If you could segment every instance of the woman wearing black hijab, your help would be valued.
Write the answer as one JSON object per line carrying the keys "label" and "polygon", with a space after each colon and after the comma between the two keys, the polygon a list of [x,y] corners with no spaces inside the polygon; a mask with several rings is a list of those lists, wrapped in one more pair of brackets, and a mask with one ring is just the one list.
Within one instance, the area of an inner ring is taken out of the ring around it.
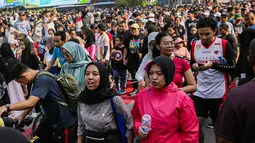
{"label": "woman wearing black hijab", "polygon": [[21,61],[23,63],[26,65],[30,68],[36,70],[40,69],[39,68],[40,63],[39,60],[36,55],[34,51],[33,44],[28,38],[23,38],[20,43],[20,46],[22,50]]}
{"label": "woman wearing black hijab", "polygon": [[110,100],[112,96],[117,112],[124,115],[126,130],[127,143],[132,143],[132,137],[131,135],[133,127],[133,122],[131,114],[129,110],[125,104],[122,99],[115,90],[109,88],[109,76],[108,71],[104,65],[98,62],[94,62],[87,65],[85,72],[85,79],[86,85],[85,89],[79,97],[78,100],[78,143],[83,143],[83,135],[85,135],[88,143],[95,143],[93,142],[99,143],[101,142],[97,140],[103,139],[100,141],[103,143],[118,143],[122,142],[120,134],[116,130],[117,128]]}
{"label": "woman wearing black hijab", "polygon": [[[9,43],[3,43],[1,46],[0,51],[0,55],[2,56],[0,59],[0,72],[4,75],[6,84],[7,84],[7,93],[6,93],[8,97],[10,101],[10,103],[15,103],[20,102],[24,100],[24,93],[22,89],[21,84],[16,82],[14,79],[14,78],[11,73],[10,67],[8,63],[11,60],[15,58],[13,52]],[[19,116],[22,112],[23,111],[15,111],[9,116],[14,118]]]}
{"label": "woman wearing black hijab", "polygon": [[[148,66],[147,71],[148,77],[151,82],[151,86],[139,92],[136,98],[132,112],[134,123],[134,131],[136,135],[141,139],[141,143],[153,143],[151,142],[163,143],[192,142],[197,143],[199,134],[199,124],[197,119],[195,110],[192,99],[189,96],[176,86],[174,82],[173,82],[175,70],[175,64],[169,57],[165,56],[161,56],[154,59]],[[151,116],[151,125],[149,131],[145,132],[141,121],[144,114],[147,114]]]}

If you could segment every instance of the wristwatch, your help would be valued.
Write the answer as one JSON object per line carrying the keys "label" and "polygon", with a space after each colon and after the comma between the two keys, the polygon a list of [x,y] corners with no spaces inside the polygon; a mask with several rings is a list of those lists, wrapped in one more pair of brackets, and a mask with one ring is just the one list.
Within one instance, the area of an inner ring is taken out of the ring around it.
{"label": "wristwatch", "polygon": [[5,112],[9,113],[10,111],[10,104],[6,104],[5,106],[7,109],[7,111]]}

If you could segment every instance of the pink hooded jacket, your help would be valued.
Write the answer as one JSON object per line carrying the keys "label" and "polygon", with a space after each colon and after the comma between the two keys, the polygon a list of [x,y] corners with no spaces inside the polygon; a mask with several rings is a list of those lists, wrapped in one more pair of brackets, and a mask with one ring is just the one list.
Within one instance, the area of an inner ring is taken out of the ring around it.
{"label": "pink hooded jacket", "polygon": [[161,89],[157,89],[152,86],[143,90],[139,92],[136,98],[132,112],[133,117],[134,121],[134,132],[138,137],[138,129],[141,125],[141,119],[144,114],[149,114],[152,118],[151,130],[146,138],[141,140],[141,143],[198,143],[199,133],[199,123],[197,119],[192,99],[185,93],[179,89],[172,81],[167,87]]}

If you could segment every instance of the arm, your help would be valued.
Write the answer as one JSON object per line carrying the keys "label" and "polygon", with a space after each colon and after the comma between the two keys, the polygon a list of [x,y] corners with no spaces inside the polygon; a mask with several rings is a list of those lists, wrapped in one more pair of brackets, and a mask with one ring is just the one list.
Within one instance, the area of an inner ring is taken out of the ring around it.
{"label": "arm", "polygon": [[196,85],[196,81],[192,72],[190,68],[189,71],[188,69],[185,73],[184,71],[184,77],[187,83],[187,85],[186,86],[181,88],[181,90],[187,93],[190,93],[196,91],[197,86]]}
{"label": "arm", "polygon": [[134,125],[134,132],[137,137],[138,135],[138,130],[141,125],[142,125],[141,122],[141,116],[138,105],[139,105],[139,99],[137,95],[135,102],[134,101],[134,105],[131,112],[133,117]]}
{"label": "arm", "polygon": [[53,52],[52,58],[50,62],[44,70],[47,71],[50,69],[51,69],[55,62],[57,58],[57,54],[56,51],[57,53],[56,49],[57,51],[56,47]]}
{"label": "arm", "polygon": [[180,99],[183,101],[179,101],[181,105],[180,106],[179,113],[180,123],[180,127],[181,133],[182,143],[185,143],[198,142],[199,134],[199,124],[198,119],[197,119],[195,110],[193,102],[188,96],[184,96],[184,99]]}
{"label": "arm", "polygon": [[233,51],[231,46],[227,41],[226,50],[226,55],[223,57],[225,58],[227,63],[225,64],[223,64],[213,63],[211,68],[214,69],[218,70],[222,72],[232,72],[234,70],[235,66],[236,65],[234,56]]}
{"label": "arm", "polygon": [[[233,102],[238,109],[239,105],[239,102],[235,100],[236,95],[235,94],[235,88],[231,90],[230,91],[218,116],[216,123],[214,127],[214,131],[217,137],[217,143],[232,143],[232,141],[235,137],[237,133],[237,128],[239,124],[242,124],[242,122],[238,121],[237,116],[238,112],[233,108],[232,104]],[[238,113],[241,114],[241,112]]]}
{"label": "arm", "polygon": [[132,115],[126,104],[125,104],[120,96],[115,96],[114,98],[114,102],[117,109],[117,113],[118,112],[124,115],[124,117],[126,125],[126,136],[128,139],[131,135],[132,138],[133,128],[133,120]]}
{"label": "arm", "polygon": [[[40,98],[35,96],[31,95],[28,100],[24,100],[24,101],[13,104],[10,104],[10,108],[9,106],[10,111],[15,111],[28,109],[32,108],[39,102]],[[0,107],[0,115],[4,112],[8,111],[6,110],[8,109],[4,106]]]}
{"label": "arm", "polygon": [[103,59],[105,59],[108,51],[109,49],[108,50],[109,46],[104,46],[104,50]]}
{"label": "arm", "polygon": [[83,136],[85,128],[85,126],[83,122],[82,117],[80,113],[81,113],[79,104],[83,104],[82,103],[78,103],[77,107],[78,105],[78,112],[77,110],[78,116],[78,127],[77,131],[78,139],[78,143],[83,143]]}

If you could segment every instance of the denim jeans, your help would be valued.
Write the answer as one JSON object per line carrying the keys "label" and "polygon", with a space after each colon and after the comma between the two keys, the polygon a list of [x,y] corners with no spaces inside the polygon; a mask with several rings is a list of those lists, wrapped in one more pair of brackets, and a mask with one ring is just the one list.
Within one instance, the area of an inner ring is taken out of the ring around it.
{"label": "denim jeans", "polygon": [[126,86],[126,70],[124,69],[113,69],[113,76],[117,89],[119,89],[119,77],[121,77],[121,89],[124,90],[125,90]]}

